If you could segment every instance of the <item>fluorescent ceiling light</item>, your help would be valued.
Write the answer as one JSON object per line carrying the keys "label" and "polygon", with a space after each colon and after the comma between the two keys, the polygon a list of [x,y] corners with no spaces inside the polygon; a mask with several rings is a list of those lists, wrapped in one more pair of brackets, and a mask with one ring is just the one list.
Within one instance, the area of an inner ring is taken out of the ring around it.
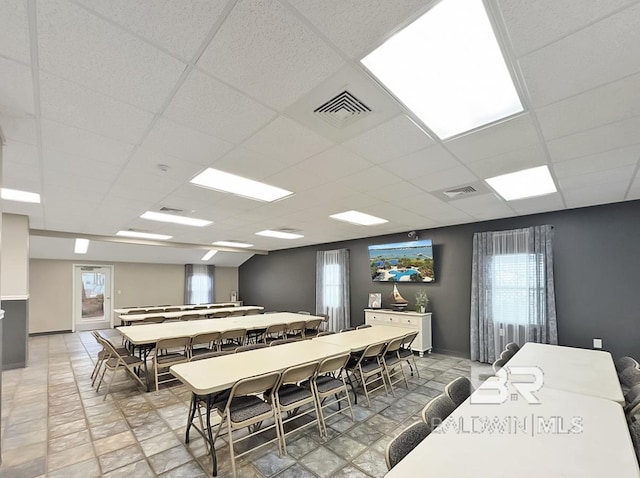
{"label": "fluorescent ceiling light", "polygon": [[212,221],[181,216],[162,213],[147,211],[140,216],[141,218],[149,220],[178,224],[182,225],[202,227],[212,224]]}
{"label": "fluorescent ceiling light", "polygon": [[41,201],[40,194],[18,190],[11,189],[5,188],[1,188],[1,198],[4,200],[21,202],[32,203],[40,203]]}
{"label": "fluorescent ceiling light", "polygon": [[85,254],[87,253],[90,241],[88,239],[80,238],[76,238],[75,242],[74,253],[79,254]]}
{"label": "fluorescent ceiling light", "polygon": [[253,247],[253,244],[238,242],[232,241],[218,241],[211,243],[214,245],[225,247],[248,248]]}
{"label": "fluorescent ceiling light", "polygon": [[417,20],[395,35],[363,59],[362,63],[402,102],[433,131],[442,139],[450,137],[520,112],[523,108],[508,70],[481,0],[442,0]]}
{"label": "fluorescent ceiling light", "polygon": [[232,174],[210,168],[208,168],[191,180],[190,182],[199,186],[230,193],[251,199],[269,202],[271,202],[294,194],[290,191],[256,181]]}
{"label": "fluorescent ceiling light", "polygon": [[201,259],[202,261],[206,261],[212,258],[218,251],[216,250],[209,250]]}
{"label": "fluorescent ceiling light", "polygon": [[507,201],[539,196],[557,192],[556,186],[546,165],[490,178],[485,180],[495,191]]}
{"label": "fluorescent ceiling light", "polygon": [[172,238],[174,236],[167,235],[148,233],[141,232],[135,231],[128,231],[122,230],[117,232],[117,236],[136,238],[144,239],[159,240],[167,240]]}
{"label": "fluorescent ceiling light", "polygon": [[330,215],[331,218],[355,224],[360,225],[364,225],[369,226],[382,224],[388,222],[387,220],[363,213],[356,211],[352,210],[341,213]]}
{"label": "fluorescent ceiling light", "polygon": [[259,232],[255,233],[257,235],[276,238],[285,239],[297,239],[305,236],[298,234],[279,231],[269,230],[264,230]]}

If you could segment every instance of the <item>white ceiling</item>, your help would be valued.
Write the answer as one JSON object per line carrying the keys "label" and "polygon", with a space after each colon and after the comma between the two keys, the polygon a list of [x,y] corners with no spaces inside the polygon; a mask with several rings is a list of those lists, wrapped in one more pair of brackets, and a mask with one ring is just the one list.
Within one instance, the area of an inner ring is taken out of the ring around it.
{"label": "white ceiling", "polygon": [[[29,215],[32,229],[105,235],[129,228],[173,235],[175,242],[208,245],[217,239],[252,242],[258,250],[272,250],[640,198],[640,3],[636,0],[490,0],[486,3],[526,111],[518,116],[443,142],[372,79],[359,64],[360,59],[431,6],[433,1],[315,0],[250,1],[170,0],[1,0],[0,5],[0,127],[4,135],[3,186],[41,193],[42,205],[3,202],[4,212]],[[71,239],[33,237],[32,257],[186,263],[199,261],[203,250],[92,243],[88,256],[74,256]],[[506,202],[487,189],[472,197],[449,201],[442,190],[476,183],[491,176],[545,164],[549,167],[560,192],[546,197]],[[187,181],[210,166],[294,191],[294,196],[271,205],[196,187]],[[340,129],[315,116],[313,110],[346,88],[373,111]],[[215,222],[204,228],[164,225],[139,219],[140,213],[165,206],[182,209],[185,214]],[[357,226],[330,220],[328,215],[354,209],[390,220],[377,228]],[[285,228],[300,230],[305,237],[291,242],[254,235],[258,230]],[[250,256],[218,253],[210,263],[236,266]]]}

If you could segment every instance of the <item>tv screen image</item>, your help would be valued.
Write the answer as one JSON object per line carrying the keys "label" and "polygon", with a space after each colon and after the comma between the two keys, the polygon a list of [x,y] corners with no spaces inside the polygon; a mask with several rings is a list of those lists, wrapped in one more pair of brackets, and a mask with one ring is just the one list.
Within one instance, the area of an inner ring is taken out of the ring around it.
{"label": "tv screen image", "polygon": [[374,245],[368,247],[372,280],[376,282],[435,282],[432,240],[418,240],[398,243]]}

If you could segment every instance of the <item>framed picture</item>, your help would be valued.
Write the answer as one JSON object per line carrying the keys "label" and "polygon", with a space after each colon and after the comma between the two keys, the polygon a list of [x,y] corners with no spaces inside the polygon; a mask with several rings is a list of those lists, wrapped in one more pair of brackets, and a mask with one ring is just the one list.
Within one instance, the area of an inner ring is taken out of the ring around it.
{"label": "framed picture", "polygon": [[381,308],[381,293],[370,293],[369,296],[368,308]]}

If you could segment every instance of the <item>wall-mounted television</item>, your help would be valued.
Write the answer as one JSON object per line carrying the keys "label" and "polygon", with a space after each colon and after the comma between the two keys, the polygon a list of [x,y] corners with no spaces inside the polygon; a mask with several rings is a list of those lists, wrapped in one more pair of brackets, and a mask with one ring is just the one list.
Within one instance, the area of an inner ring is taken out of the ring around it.
{"label": "wall-mounted television", "polygon": [[388,244],[372,245],[368,247],[372,280],[376,282],[435,282],[432,240],[415,240],[406,242]]}

